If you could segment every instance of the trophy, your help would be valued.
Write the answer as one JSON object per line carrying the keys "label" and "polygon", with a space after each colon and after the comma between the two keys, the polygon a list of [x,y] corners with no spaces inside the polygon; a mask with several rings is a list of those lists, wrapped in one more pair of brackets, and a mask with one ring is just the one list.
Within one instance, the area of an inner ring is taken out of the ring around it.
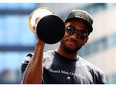
{"label": "trophy", "polygon": [[36,34],[37,37],[45,43],[48,44],[53,44],[59,42],[63,37],[65,33],[65,25],[62,19],[52,12],[50,9],[46,8],[38,8],[32,12],[29,17],[28,22],[30,28],[32,32]]}

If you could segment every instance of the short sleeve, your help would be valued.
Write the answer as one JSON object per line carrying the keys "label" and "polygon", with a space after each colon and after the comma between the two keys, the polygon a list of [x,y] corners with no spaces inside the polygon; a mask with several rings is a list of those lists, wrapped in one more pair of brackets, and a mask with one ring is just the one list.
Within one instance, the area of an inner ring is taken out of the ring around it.
{"label": "short sleeve", "polygon": [[25,57],[21,64],[21,75],[22,77],[24,73],[26,69],[26,68],[28,65],[33,55],[33,53],[32,55],[31,53],[27,55],[26,58]]}
{"label": "short sleeve", "polygon": [[104,74],[101,74],[101,79],[100,77],[101,81],[100,79],[100,84],[107,84],[106,79]]}

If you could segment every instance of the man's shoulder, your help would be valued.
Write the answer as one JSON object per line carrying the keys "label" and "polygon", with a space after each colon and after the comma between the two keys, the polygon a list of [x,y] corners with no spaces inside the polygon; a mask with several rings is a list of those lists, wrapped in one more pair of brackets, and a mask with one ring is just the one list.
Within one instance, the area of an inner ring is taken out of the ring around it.
{"label": "man's shoulder", "polygon": [[[43,58],[47,59],[45,58],[51,58],[49,57],[53,56],[54,52],[53,50],[48,50],[50,51],[44,51],[43,54]],[[27,63],[31,60],[34,53],[28,53],[24,59],[23,59],[22,63]]]}
{"label": "man's shoulder", "polygon": [[28,63],[31,59],[33,55],[33,53],[28,53],[24,59],[23,59],[22,63]]}
{"label": "man's shoulder", "polygon": [[84,67],[88,67],[86,68],[90,70],[90,71],[96,73],[94,72],[99,73],[103,73],[103,72],[100,68],[88,61],[79,56],[79,58],[81,65],[86,66]]}
{"label": "man's shoulder", "polygon": [[50,50],[48,51],[44,51],[43,56],[44,58],[53,56],[54,54],[54,50]]}
{"label": "man's shoulder", "polygon": [[79,64],[80,62],[81,66],[85,66],[83,67],[85,68],[90,72],[93,77],[95,81],[95,83],[102,84],[108,83],[106,81],[106,80],[104,72],[98,67],[94,64],[93,64],[90,62],[89,62],[86,60],[80,57],[79,58]]}

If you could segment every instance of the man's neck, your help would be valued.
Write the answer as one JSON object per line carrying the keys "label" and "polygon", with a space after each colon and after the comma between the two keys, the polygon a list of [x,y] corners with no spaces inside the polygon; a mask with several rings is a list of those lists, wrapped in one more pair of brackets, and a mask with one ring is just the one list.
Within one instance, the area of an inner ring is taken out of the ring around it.
{"label": "man's neck", "polygon": [[63,56],[69,59],[75,59],[77,57],[77,53],[68,53],[60,48],[59,48],[55,51],[62,56]]}

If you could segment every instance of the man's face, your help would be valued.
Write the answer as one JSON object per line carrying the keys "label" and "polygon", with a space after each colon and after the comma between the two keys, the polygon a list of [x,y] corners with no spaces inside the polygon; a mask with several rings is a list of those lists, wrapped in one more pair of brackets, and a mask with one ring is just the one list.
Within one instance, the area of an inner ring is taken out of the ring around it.
{"label": "man's face", "polygon": [[87,43],[88,37],[88,28],[83,22],[75,20],[71,20],[71,21],[65,23],[65,27],[66,31],[65,29],[65,34],[62,40],[61,41],[61,45],[62,49],[69,53],[76,53],[84,44],[85,46],[86,41]]}

